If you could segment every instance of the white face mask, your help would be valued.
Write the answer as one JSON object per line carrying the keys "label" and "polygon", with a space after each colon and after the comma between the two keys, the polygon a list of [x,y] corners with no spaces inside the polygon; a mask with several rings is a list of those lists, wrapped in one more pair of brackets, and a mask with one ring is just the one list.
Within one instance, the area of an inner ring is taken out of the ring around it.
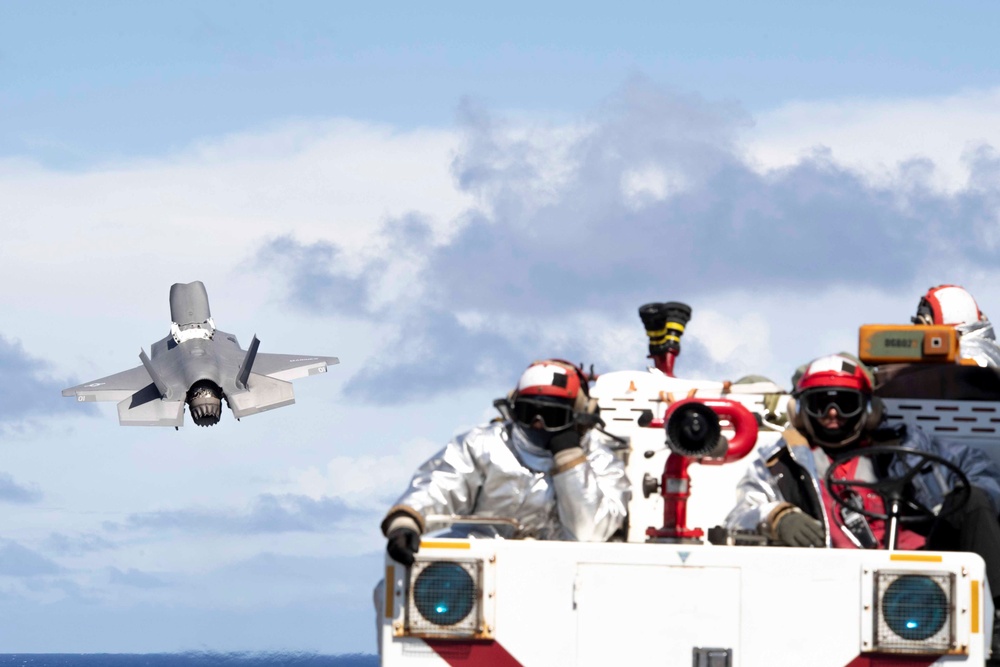
{"label": "white face mask", "polygon": [[552,434],[532,429],[526,429],[515,423],[510,430],[511,443],[513,451],[521,464],[531,470],[538,472],[546,472],[550,470],[553,464],[552,454],[546,447]]}
{"label": "white face mask", "polygon": [[514,422],[513,429],[520,438],[534,448],[540,451],[548,451],[548,446],[554,433],[542,430],[524,426]]}

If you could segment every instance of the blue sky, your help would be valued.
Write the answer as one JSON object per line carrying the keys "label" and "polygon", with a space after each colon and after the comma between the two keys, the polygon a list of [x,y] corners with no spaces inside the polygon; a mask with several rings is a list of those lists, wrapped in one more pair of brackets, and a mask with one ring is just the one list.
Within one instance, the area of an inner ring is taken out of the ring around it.
{"label": "blue sky", "polygon": [[[417,465],[459,430],[491,417],[491,399],[504,394],[530,360],[551,355],[594,363],[598,372],[645,367],[645,339],[635,309],[649,301],[682,300],[694,308],[677,373],[712,380],[762,373],[783,384],[803,360],[854,346],[859,323],[908,321],[921,294],[934,283],[965,283],[988,315],[999,305],[1000,83],[992,33],[1000,10],[995,3],[757,3],[584,5],[527,3],[352,6],[332,3],[114,3],[8,2],[0,4],[0,431],[0,652],[259,650],[375,651],[370,595],[381,568],[379,521]],[[217,326],[247,342],[257,333],[263,351],[340,356],[339,367],[296,384],[297,405],[209,429],[123,429],[111,404],[87,409],[58,395],[61,388],[125,369],[169,329],[168,287],[193,280],[205,281]]]}
{"label": "blue sky", "polygon": [[0,132],[0,153],[29,154],[56,166],[82,165],[119,156],[154,154],[181,147],[194,139],[242,130],[297,117],[349,116],[406,127],[449,124],[459,98],[472,95],[500,108],[573,115],[598,103],[627,76],[640,73],[664,84],[717,99],[733,100],[755,112],[793,100],[940,95],[994,84],[992,31],[1000,9],[988,2],[831,3],[625,3],[612,7],[598,3],[505,3],[502,8],[478,3],[439,3],[434,5],[297,2],[289,6],[271,2],[87,3],[13,1],[0,8],[0,104],[5,121]]}

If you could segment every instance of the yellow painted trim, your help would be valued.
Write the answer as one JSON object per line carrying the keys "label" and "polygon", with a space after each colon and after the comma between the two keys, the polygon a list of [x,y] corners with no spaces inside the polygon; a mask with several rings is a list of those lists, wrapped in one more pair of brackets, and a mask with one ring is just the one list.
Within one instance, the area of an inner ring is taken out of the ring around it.
{"label": "yellow painted trim", "polygon": [[394,614],[394,598],[395,582],[394,565],[386,565],[385,571],[384,588],[385,599],[384,602],[384,613],[386,618],[393,618]]}
{"label": "yellow painted trim", "polygon": [[472,545],[468,542],[460,541],[421,541],[421,547],[431,549],[470,549]]}
{"label": "yellow painted trim", "polygon": [[970,629],[971,633],[976,634],[980,633],[980,582],[976,580],[971,580],[971,602]]}
{"label": "yellow painted trim", "polygon": [[890,560],[893,561],[929,562],[943,562],[943,557],[939,555],[907,554],[895,553],[890,555]]}

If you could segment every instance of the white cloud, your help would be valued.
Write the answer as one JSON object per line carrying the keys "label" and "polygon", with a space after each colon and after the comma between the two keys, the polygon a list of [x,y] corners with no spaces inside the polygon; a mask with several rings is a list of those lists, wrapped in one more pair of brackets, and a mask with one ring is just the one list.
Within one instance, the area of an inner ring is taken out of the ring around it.
{"label": "white cloud", "polygon": [[734,316],[712,309],[699,309],[685,335],[698,342],[708,353],[713,363],[751,371],[750,367],[755,365],[762,367],[770,365],[772,354],[771,328],[763,313],[751,312]]}
{"label": "white cloud", "polygon": [[687,185],[687,181],[680,172],[670,172],[657,165],[650,164],[627,171],[623,174],[621,181],[621,190],[627,207],[633,210],[638,210],[650,204],[667,198],[683,190]]}
{"label": "white cloud", "polygon": [[[416,129],[408,132],[356,121],[335,120],[330,122],[298,123],[208,141],[163,158],[113,164],[79,173],[51,171],[19,161],[0,163],[0,217],[4,222],[4,242],[0,248],[0,283],[23,287],[6,292],[5,306],[28,314],[43,304],[77,325],[77,333],[88,333],[88,327],[107,329],[108,314],[120,314],[124,303],[134,305],[137,316],[162,321],[168,285],[201,278],[215,301],[226,283],[240,282],[238,289],[260,284],[248,263],[263,239],[290,234],[304,240],[330,239],[354,252],[368,245],[385,220],[419,210],[436,234],[447,234],[455,219],[473,200],[456,189],[449,167],[459,139],[453,131]],[[28,321],[6,334],[29,340],[41,333],[37,324]],[[156,308],[142,309],[141,304],[153,302]],[[31,275],[30,288],[21,284]]]}
{"label": "white cloud", "polygon": [[[522,115],[509,120],[496,118],[485,110],[467,102],[461,109],[461,116],[466,125],[486,125],[490,131],[465,137],[453,165],[464,181],[463,185],[475,198],[476,208],[491,218],[509,214],[510,199],[527,210],[536,210],[557,201],[572,178],[582,156],[578,154],[579,142],[595,131],[595,123],[563,119],[556,123],[541,118]],[[491,155],[490,166],[484,172],[478,169],[462,174],[470,155],[475,162],[478,155]],[[503,190],[511,198],[498,208],[497,203],[504,199],[499,190]]]}
{"label": "white cloud", "polygon": [[817,150],[828,149],[833,160],[840,164],[862,171],[877,182],[899,181],[899,164],[924,157],[933,163],[933,170],[927,175],[932,186],[951,193],[966,186],[970,171],[965,158],[966,151],[982,143],[1000,146],[1000,88],[985,90],[971,90],[940,97],[900,99],[855,99],[808,102],[791,102],[757,116],[755,128],[747,135],[746,147],[753,160],[764,170],[791,165]]}
{"label": "white cloud", "polygon": [[349,507],[388,509],[387,501],[402,493],[416,468],[444,445],[424,438],[417,438],[401,445],[396,453],[379,456],[356,456],[344,455],[332,457],[323,467],[315,466],[302,470],[292,470],[289,475],[292,480],[294,489],[313,499],[336,498]]}

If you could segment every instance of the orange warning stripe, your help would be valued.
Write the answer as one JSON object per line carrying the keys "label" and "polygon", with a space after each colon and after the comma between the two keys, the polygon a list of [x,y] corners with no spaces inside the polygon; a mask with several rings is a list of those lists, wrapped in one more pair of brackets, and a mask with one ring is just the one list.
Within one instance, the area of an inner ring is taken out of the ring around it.
{"label": "orange warning stripe", "polygon": [[471,549],[471,544],[466,541],[421,541],[421,548],[434,549]]}

